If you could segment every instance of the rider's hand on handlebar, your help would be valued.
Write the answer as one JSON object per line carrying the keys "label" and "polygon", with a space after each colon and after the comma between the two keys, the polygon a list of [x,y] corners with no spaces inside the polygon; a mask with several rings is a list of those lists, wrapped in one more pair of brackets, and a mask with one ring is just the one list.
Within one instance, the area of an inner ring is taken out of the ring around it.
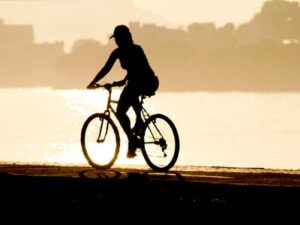
{"label": "rider's hand on handlebar", "polygon": [[126,81],[122,80],[120,81],[116,81],[111,84],[114,86],[120,86],[118,87],[125,85]]}

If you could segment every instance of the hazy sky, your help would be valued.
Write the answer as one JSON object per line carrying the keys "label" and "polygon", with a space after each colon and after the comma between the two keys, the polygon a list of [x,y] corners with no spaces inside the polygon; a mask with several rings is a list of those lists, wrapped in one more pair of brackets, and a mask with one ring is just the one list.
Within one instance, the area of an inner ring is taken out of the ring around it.
{"label": "hazy sky", "polygon": [[255,13],[259,12],[262,5],[266,0],[0,0],[0,18],[4,18],[4,23],[9,24],[30,24],[34,25],[35,37],[37,42],[52,42],[58,40],[66,40],[66,46],[70,46],[74,41],[80,38],[91,38],[96,39],[105,43],[114,26],[120,23],[128,24],[129,21],[140,21],[144,23],[157,23],[155,24],[171,27],[183,27],[193,22],[215,22],[216,26],[221,26],[228,22],[232,22],[238,25],[251,19]]}

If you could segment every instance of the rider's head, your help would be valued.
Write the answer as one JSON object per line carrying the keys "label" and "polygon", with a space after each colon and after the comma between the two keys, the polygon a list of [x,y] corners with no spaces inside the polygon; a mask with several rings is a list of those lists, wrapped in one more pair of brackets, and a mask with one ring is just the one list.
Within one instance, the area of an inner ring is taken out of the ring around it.
{"label": "rider's head", "polygon": [[125,46],[133,43],[132,36],[130,32],[128,27],[124,25],[119,25],[115,27],[113,35],[109,38],[115,38],[115,41],[118,46]]}

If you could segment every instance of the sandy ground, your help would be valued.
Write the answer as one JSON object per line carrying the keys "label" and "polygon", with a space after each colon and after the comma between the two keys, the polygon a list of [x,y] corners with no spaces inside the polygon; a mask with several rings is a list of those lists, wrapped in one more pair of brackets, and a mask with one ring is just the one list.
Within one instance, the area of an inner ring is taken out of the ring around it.
{"label": "sandy ground", "polygon": [[298,219],[300,196],[300,170],[278,170],[246,168],[198,167],[176,167],[167,173],[157,173],[145,168],[116,167],[102,172],[91,167],[67,166],[25,165],[2,164],[0,167],[2,212],[25,212],[31,220],[38,214],[48,218],[63,218],[74,219],[80,216],[89,219],[106,216],[112,219],[109,213],[113,213],[115,216],[137,214],[148,220],[157,220],[176,221],[181,219],[200,222],[205,219],[231,222],[236,220],[251,221],[284,221]]}

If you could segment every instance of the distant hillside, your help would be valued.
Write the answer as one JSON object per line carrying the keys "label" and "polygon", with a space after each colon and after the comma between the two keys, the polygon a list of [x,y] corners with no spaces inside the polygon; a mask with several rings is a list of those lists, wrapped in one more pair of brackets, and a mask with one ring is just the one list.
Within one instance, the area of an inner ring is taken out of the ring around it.
{"label": "distant hillside", "polygon": [[[187,30],[170,29],[152,24],[144,24],[136,22],[129,23],[135,42],[143,47],[153,68],[161,80],[161,90],[184,91],[194,91],[198,90],[217,91],[300,91],[300,8],[298,2],[290,2],[279,0],[265,2],[261,9],[249,22],[236,27],[230,23],[218,28],[212,23],[194,23],[189,25]],[[63,51],[63,43],[59,42],[51,44],[36,44],[33,40],[33,26],[15,26],[7,25],[0,21],[0,71],[2,75],[0,79],[2,87],[50,86],[57,88],[85,88],[106,61],[109,54],[116,46],[112,40],[108,44],[104,45],[93,39],[86,39],[78,40],[72,47],[72,51],[67,54]],[[117,63],[113,70],[104,80],[110,81],[120,79],[125,75],[125,71],[121,70]]]}

